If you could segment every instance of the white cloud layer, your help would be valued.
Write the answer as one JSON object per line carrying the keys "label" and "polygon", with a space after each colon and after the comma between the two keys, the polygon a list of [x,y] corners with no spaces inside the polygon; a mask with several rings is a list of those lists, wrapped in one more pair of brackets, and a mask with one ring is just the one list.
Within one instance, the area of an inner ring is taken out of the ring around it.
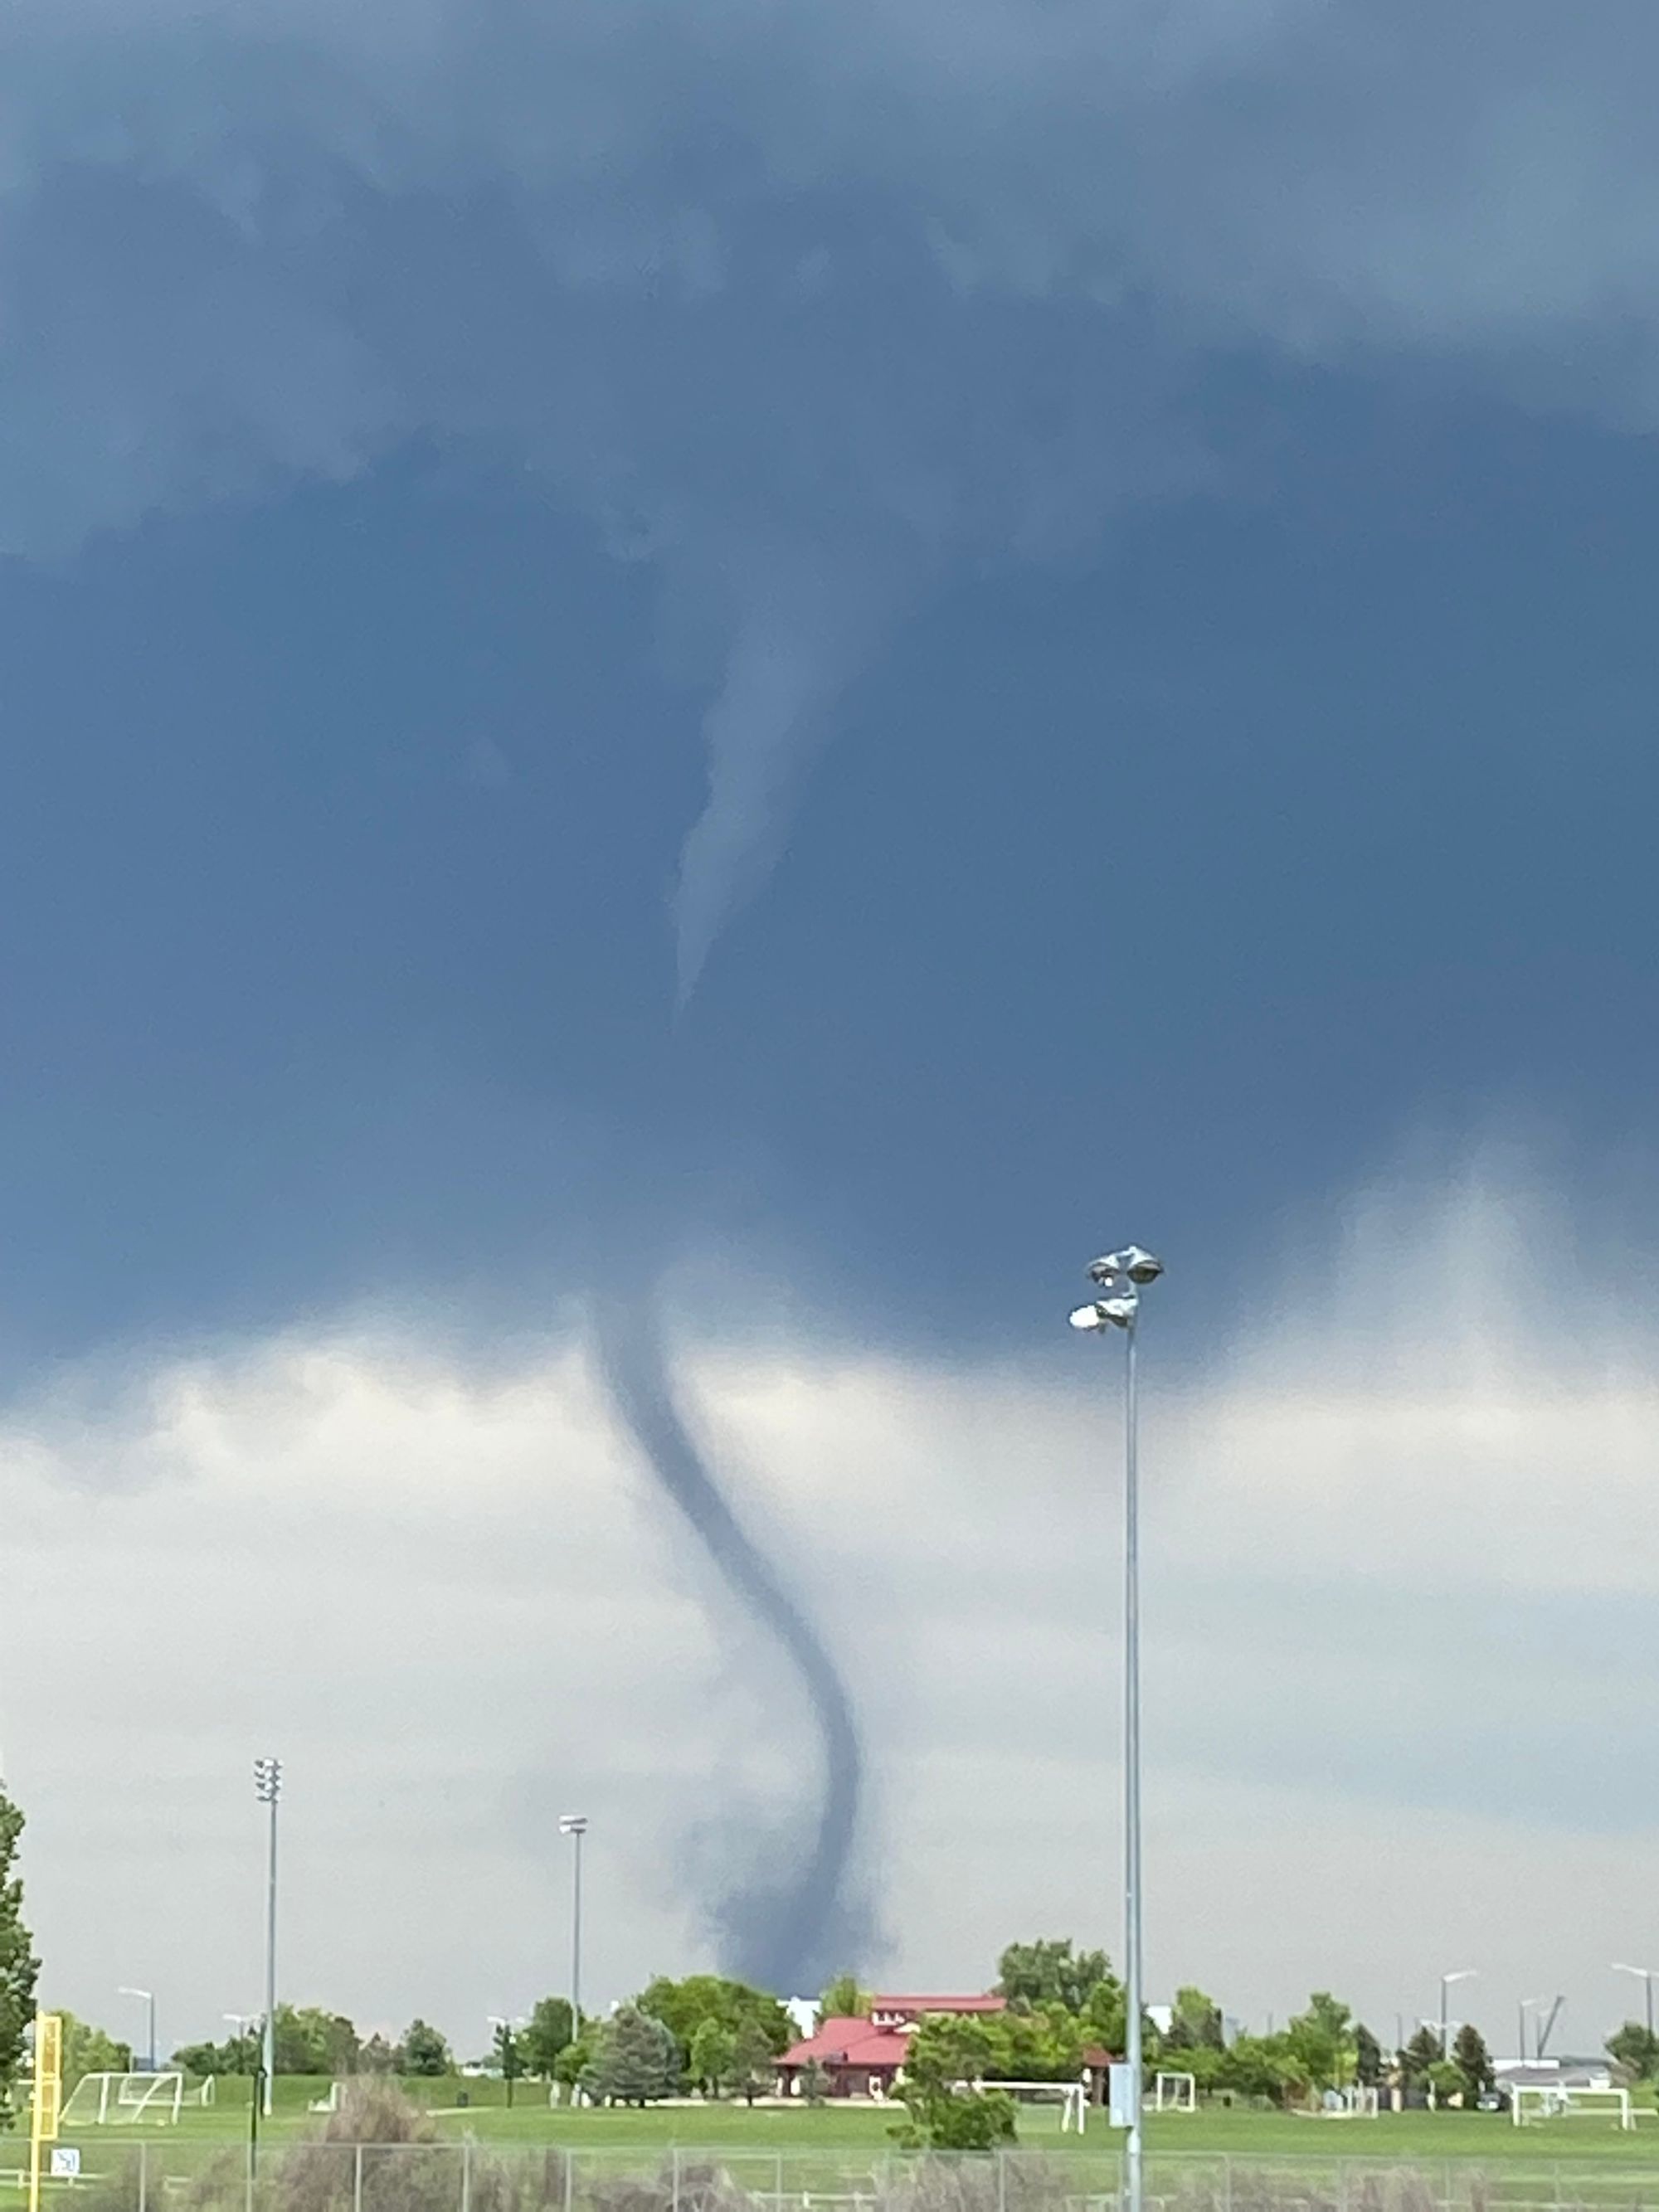
{"label": "white cloud layer", "polygon": [[[809,1735],[775,1656],[704,1583],[696,1551],[613,1433],[576,1339],[508,1373],[392,1324],[305,1329],[266,1345],[134,1361],[124,1395],[68,1389],[6,1421],[0,1716],[8,1772],[29,1815],[27,1884],[53,1998],[110,2017],[120,1981],[157,1987],[175,2039],[254,2002],[259,1972],[260,1844],[248,1762],[268,1748],[287,1759],[284,1987],[389,2025],[422,2009],[482,2047],[486,2014],[527,2003],[565,1973],[565,1877],[554,1821],[578,1801],[592,1818],[589,1991],[607,1997],[708,1956],[699,1900],[724,1887],[737,1838],[794,1802]],[[1383,2030],[1425,2004],[1448,1959],[1483,1967],[1476,2013],[1502,2040],[1520,1990],[1567,1989],[1569,2041],[1593,2041],[1624,2000],[1604,1971],[1639,1935],[1629,1872],[1659,1841],[1659,1798],[1644,1753],[1659,1679],[1654,1312],[1617,1252],[1575,1253],[1545,1208],[1475,1181],[1417,1204],[1381,1191],[1354,1210],[1335,1262],[1286,1253],[1310,1291],[1199,1371],[1170,1374],[1149,1332],[1147,1656],[1152,1973],[1159,1985],[1199,1977],[1237,2014],[1281,2014],[1316,1983],[1349,1993]],[[973,1984],[1011,1935],[1054,1929],[1112,1940],[1116,1883],[1116,1493],[1109,1352],[1083,1345],[1076,1370],[957,1370],[746,1336],[687,1351],[702,1419],[751,1520],[799,1571],[864,1713],[877,1789],[865,1850],[890,1948],[866,1967],[907,1983]],[[1537,1297],[1540,1254],[1558,1296]]]}
{"label": "white cloud layer", "polygon": [[726,919],[764,876],[835,696],[890,615],[957,562],[1041,558],[1093,540],[1127,501],[1183,495],[1226,472],[1196,423],[1190,388],[1200,363],[1243,349],[1396,370],[1410,361],[1645,428],[1653,419],[1659,170],[1644,93],[1659,47],[1652,10],[1613,0],[1587,15],[1534,0],[1406,1],[1381,15],[1351,0],[1133,0],[1105,11],[1066,0],[857,0],[828,11],[749,0],[612,0],[601,10],[531,9],[523,0],[320,1],[19,0],[0,26],[0,547],[48,557],[160,508],[258,494],[295,476],[349,476],[414,434],[484,441],[664,571],[671,599],[694,605],[719,682],[708,718],[710,807],[687,847],[676,906],[683,991]]}

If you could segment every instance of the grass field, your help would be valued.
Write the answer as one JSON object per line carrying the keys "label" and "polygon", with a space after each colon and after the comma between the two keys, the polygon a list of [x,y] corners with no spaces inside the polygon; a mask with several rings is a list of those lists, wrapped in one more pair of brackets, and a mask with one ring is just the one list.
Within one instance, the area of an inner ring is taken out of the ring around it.
{"label": "grass field", "polygon": [[[499,2081],[407,2083],[416,2100],[428,2106],[441,2138],[591,2152],[599,2162],[673,2149],[716,2148],[733,2154],[847,2153],[877,2158],[895,2149],[892,2130],[904,2115],[891,2106],[672,2104],[640,2110],[550,2109],[544,2088],[520,2083],[510,2110]],[[1386,2114],[1374,2120],[1336,2120],[1220,2108],[1148,2118],[1148,2155],[1191,2154],[1300,2162],[1474,2160],[1482,2163],[1617,2161],[1659,2172],[1659,2113],[1638,2102],[1637,2130],[1626,2134],[1602,2115],[1514,2127],[1506,2116],[1455,2112]],[[156,2146],[240,2145],[250,2131],[246,2081],[221,2083],[218,2102],[204,2108],[187,2101],[177,2126],[127,2123],[64,2128],[65,2141],[107,2144],[143,2141]],[[1060,2133],[1057,2107],[1037,2104],[1020,2109],[1020,2146],[1056,2155],[1109,2155],[1117,2140],[1097,2118],[1085,2137]],[[321,2129],[308,2106],[321,2084],[298,2080],[280,2081],[276,2115],[260,2130],[269,2140],[291,2142]],[[0,2166],[14,2164],[16,2135],[0,2137]]]}

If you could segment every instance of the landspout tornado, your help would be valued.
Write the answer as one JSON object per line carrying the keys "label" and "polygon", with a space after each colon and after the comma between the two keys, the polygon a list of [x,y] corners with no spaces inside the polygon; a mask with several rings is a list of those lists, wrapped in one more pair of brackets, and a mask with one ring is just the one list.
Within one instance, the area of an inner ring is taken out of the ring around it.
{"label": "landspout tornado", "polygon": [[676,1405],[668,1357],[655,1313],[602,1299],[594,1307],[595,1334],[603,1374],[613,1403],[663,1487],[686,1517],[720,1576],[751,1614],[769,1629],[792,1660],[807,1696],[821,1741],[823,1773],[815,1826],[803,1849],[775,1853],[774,1870],[733,1892],[719,1907],[729,1948],[728,1968],[757,1986],[786,1996],[815,1992],[832,1974],[853,1965],[859,1910],[848,1893],[848,1875],[862,1784],[862,1749],[847,1688],[815,1626],[738,1519],[694,1442]]}

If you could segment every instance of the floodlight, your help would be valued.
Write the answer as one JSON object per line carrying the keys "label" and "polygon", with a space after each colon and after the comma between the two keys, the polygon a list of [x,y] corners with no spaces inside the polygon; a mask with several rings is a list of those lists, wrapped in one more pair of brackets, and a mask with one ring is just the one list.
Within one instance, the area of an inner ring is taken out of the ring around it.
{"label": "floodlight", "polygon": [[1107,1325],[1101,1307],[1098,1304],[1090,1304],[1073,1310],[1069,1316],[1070,1325],[1075,1329],[1085,1332],[1097,1332]]}
{"label": "floodlight", "polygon": [[1125,1330],[1132,1328],[1138,1312],[1139,1297],[1133,1291],[1105,1298],[1099,1302],[1097,1310],[1103,1322]]}
{"label": "floodlight", "polygon": [[275,1804],[280,1794],[282,1771],[280,1759],[266,1756],[252,1762],[257,1798],[261,1803]]}
{"label": "floodlight", "polygon": [[581,1836],[586,1832],[588,1825],[587,1816],[573,1814],[560,1817],[558,1824],[560,1833],[569,1836]]}
{"label": "floodlight", "polygon": [[1091,1279],[1103,1286],[1125,1277],[1134,1285],[1144,1285],[1158,1279],[1164,1271],[1163,1262],[1144,1248],[1133,1244],[1105,1255],[1091,1264],[1088,1272]]}

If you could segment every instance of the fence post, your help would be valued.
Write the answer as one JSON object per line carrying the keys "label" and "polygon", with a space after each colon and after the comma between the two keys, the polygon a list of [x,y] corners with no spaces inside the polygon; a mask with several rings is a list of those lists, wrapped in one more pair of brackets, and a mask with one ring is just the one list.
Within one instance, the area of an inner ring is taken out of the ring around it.
{"label": "fence post", "polygon": [[997,2154],[997,2193],[998,2212],[1007,2212],[1007,2172],[1006,2150],[999,2148]]}
{"label": "fence post", "polygon": [[148,2203],[147,2143],[141,2142],[138,2180],[138,2212],[148,2212]]}
{"label": "fence post", "polygon": [[364,2149],[361,2142],[354,2146],[353,2198],[354,2212],[362,2212],[363,2195]]}
{"label": "fence post", "polygon": [[672,2212],[679,2212],[681,2187],[681,2151],[676,2145],[672,2151]]}
{"label": "fence post", "polygon": [[1232,2156],[1229,2154],[1223,2157],[1223,2197],[1224,2212],[1232,2212],[1233,2198]]}
{"label": "fence post", "polygon": [[783,2163],[782,2154],[781,2150],[775,2154],[774,2212],[781,2212],[783,2192],[782,2189]]}
{"label": "fence post", "polygon": [[470,2212],[471,2191],[471,2159],[472,2138],[470,2132],[463,2139],[463,2161],[461,2182],[461,2201],[460,2212]]}
{"label": "fence post", "polygon": [[252,2212],[254,2189],[254,2161],[255,2154],[252,2140],[245,2148],[245,2197],[246,2212]]}
{"label": "fence post", "polygon": [[574,2149],[567,2148],[564,2158],[563,2191],[563,2212],[572,2212],[574,2195],[574,2172],[576,2154]]}

